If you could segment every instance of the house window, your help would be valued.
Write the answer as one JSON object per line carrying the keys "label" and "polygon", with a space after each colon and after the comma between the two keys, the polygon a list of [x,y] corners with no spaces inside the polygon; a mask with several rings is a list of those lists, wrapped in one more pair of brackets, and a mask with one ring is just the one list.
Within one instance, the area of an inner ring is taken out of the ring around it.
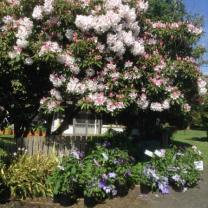
{"label": "house window", "polygon": [[95,116],[91,114],[81,113],[83,114],[78,115],[77,117],[73,119],[73,134],[76,135],[97,135],[101,134],[101,119],[100,119]]}

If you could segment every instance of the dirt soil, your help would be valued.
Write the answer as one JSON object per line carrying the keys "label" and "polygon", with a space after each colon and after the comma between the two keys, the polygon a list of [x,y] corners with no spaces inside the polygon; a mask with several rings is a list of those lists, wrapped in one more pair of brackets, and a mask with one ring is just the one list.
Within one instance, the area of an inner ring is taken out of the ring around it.
{"label": "dirt soil", "polygon": [[[192,189],[188,189],[185,193],[177,192],[171,190],[171,194],[164,196],[158,193],[153,193],[146,195],[141,195],[139,186],[134,189],[129,191],[128,195],[124,197],[121,197],[110,200],[106,200],[105,203],[96,205],[95,208],[208,208],[208,168],[203,174],[203,178],[198,186]],[[39,200],[27,200],[29,201],[17,202],[11,202],[6,204],[0,205],[0,208],[21,208],[19,207],[26,208],[64,208],[58,204],[55,204],[49,201]],[[84,205],[84,200],[80,199],[77,203],[72,206],[65,206],[65,208],[81,208],[88,207]]]}

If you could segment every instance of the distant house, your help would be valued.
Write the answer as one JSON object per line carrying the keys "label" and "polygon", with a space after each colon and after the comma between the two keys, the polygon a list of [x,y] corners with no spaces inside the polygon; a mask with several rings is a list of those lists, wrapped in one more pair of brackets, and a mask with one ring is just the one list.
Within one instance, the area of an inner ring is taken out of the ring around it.
{"label": "distant house", "polygon": [[[63,132],[63,136],[78,135],[90,136],[95,135],[101,135],[105,133],[110,129],[121,132],[124,131],[125,127],[120,125],[113,124],[109,124],[108,121],[107,121],[100,116],[96,115],[91,113],[81,112],[77,117],[72,119],[71,123],[69,123],[68,129],[67,129]],[[52,126],[52,131],[54,131],[58,128],[62,121],[61,119],[55,119]]]}

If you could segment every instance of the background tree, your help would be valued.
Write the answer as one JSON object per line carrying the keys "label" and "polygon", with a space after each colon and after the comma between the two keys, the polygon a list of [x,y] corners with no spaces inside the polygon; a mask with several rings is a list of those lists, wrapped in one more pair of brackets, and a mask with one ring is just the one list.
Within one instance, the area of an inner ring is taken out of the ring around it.
{"label": "background tree", "polygon": [[[0,1],[1,30],[0,43],[1,78],[3,82],[0,87],[1,104],[9,113],[16,130],[20,137],[38,111],[40,98],[44,97],[41,101],[42,109],[47,113],[61,112],[66,115],[63,124],[56,132],[60,133],[71,118],[81,110],[107,114],[119,117],[124,124],[126,120],[122,113],[132,114],[138,122],[140,130],[145,133],[153,126],[175,121],[173,118],[186,114],[190,109],[190,104],[197,102],[199,97],[206,92],[206,83],[201,76],[196,59],[201,56],[202,50],[196,50],[194,46],[202,33],[200,25],[182,21],[184,10],[183,4],[179,1],[161,1],[160,5],[157,1],[146,2],[142,0],[116,1],[105,0],[101,1],[93,0],[89,1],[43,0],[38,1],[32,0]],[[170,16],[169,11],[173,11]]]}

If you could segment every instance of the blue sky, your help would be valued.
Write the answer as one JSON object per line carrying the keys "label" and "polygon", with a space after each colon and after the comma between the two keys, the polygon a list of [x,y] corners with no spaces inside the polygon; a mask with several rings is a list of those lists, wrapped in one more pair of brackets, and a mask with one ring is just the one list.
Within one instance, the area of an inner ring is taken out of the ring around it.
{"label": "blue sky", "polygon": [[[201,43],[208,51],[208,0],[184,0],[184,1],[186,8],[187,12],[193,14],[199,14],[203,16],[204,18],[204,31],[205,33],[200,41],[200,45]],[[202,66],[201,68],[204,73],[208,74],[208,65],[206,66]],[[208,61],[208,53],[206,53],[205,57]]]}

